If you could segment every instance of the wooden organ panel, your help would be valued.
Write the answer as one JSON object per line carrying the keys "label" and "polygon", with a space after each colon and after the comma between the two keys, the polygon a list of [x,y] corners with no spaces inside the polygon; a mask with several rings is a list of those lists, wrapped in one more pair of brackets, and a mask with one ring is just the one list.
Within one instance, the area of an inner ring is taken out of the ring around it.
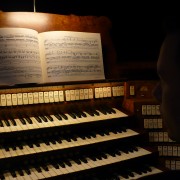
{"label": "wooden organ panel", "polygon": [[70,30],[101,33],[105,68],[106,80],[83,82],[72,82],[37,85],[39,84],[27,84],[16,86],[4,86],[0,87],[0,179],[96,179],[130,179],[137,178],[163,172],[159,167],[157,161],[158,151],[148,146],[147,143],[148,134],[138,128],[136,119],[133,113],[122,108],[123,101],[126,96],[126,87],[124,81],[110,79],[117,73],[114,64],[116,57],[110,37],[109,31],[111,27],[110,21],[105,17],[80,17],[72,15],[67,16],[39,13],[18,13],[0,13],[0,27],[23,27],[34,28],[40,32],[48,30]]}
{"label": "wooden organ panel", "polygon": [[[126,97],[123,102],[123,107],[127,110],[128,110],[136,116],[138,120],[137,121],[138,127],[139,127],[148,133],[149,138],[149,142],[151,146],[156,148],[159,152],[159,160],[162,165],[170,169],[171,170],[179,170],[180,168],[179,163],[180,165],[180,159],[179,161],[180,153],[180,148],[178,143],[170,139],[167,132],[166,127],[163,121],[163,118],[160,111],[160,103],[153,97],[152,92],[156,85],[157,85],[158,81],[154,81],[148,80],[146,81],[130,81],[126,82],[125,88],[127,92]],[[133,88],[134,92],[131,92]]]}

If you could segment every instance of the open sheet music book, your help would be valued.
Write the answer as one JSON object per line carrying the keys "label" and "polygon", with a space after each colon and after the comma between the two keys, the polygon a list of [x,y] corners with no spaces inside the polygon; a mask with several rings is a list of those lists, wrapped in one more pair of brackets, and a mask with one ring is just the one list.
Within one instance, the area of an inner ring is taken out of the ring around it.
{"label": "open sheet music book", "polygon": [[98,80],[105,79],[103,63],[102,51],[101,42],[101,38],[99,33],[80,32],[68,31],[52,31],[39,33],[33,29],[21,28],[0,28],[0,85],[11,85],[29,83],[43,83],[62,82],[75,81]]}

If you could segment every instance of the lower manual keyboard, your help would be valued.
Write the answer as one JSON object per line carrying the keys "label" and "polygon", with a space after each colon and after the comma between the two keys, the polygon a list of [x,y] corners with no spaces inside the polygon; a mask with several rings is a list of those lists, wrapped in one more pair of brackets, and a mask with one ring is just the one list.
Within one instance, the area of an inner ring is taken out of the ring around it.
{"label": "lower manual keyboard", "polygon": [[58,160],[55,162],[46,162],[45,164],[33,167],[19,169],[12,171],[7,171],[0,175],[1,179],[19,179],[34,179],[32,180],[39,179],[45,179],[47,178],[65,175],[72,173],[83,171],[112,164],[117,163],[128,160],[133,158],[140,157],[146,155],[151,154],[151,152],[143,148],[139,147],[132,147],[128,149],[117,149],[114,151],[110,151],[100,152],[95,155],[86,155],[75,158],[64,160]]}

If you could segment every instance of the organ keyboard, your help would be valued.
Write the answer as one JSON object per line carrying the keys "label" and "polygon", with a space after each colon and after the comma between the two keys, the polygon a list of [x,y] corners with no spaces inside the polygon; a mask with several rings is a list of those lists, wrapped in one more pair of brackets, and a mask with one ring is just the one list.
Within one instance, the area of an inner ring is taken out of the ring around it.
{"label": "organ keyboard", "polygon": [[[83,84],[79,83],[68,85],[48,85],[44,86],[34,85],[30,85],[30,87],[23,87],[1,88],[0,131],[0,178],[3,179],[63,179],[84,179],[103,178],[106,173],[106,177],[114,176],[118,179],[131,179],[131,176],[136,177],[146,176],[150,174],[162,172],[154,161],[158,151],[143,146],[146,135],[136,127],[136,120],[133,114],[126,111],[122,108],[122,103],[124,96],[124,82],[112,81],[105,81],[98,82],[91,82]],[[31,93],[39,96],[32,96],[28,99],[21,99],[15,103],[14,97],[23,97],[23,94],[28,94]],[[144,171],[136,167],[137,162],[146,167],[148,165],[149,169]],[[73,93],[66,92],[79,92],[79,98],[75,99]],[[132,172],[129,176],[126,169],[131,165]]]}

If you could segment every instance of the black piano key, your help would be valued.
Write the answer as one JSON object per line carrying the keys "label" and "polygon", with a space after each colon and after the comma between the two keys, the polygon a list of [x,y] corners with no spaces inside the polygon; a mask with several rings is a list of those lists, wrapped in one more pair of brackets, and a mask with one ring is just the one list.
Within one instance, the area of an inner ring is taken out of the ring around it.
{"label": "black piano key", "polygon": [[32,124],[33,123],[31,119],[28,117],[23,118],[30,124]]}
{"label": "black piano key", "polygon": [[19,119],[24,126],[26,123],[26,122],[23,118],[19,118]]}
{"label": "black piano key", "polygon": [[81,116],[86,117],[88,116],[82,111],[80,112],[81,114]]}
{"label": "black piano key", "polygon": [[110,114],[115,113],[116,113],[114,110],[106,105],[102,105],[102,108],[105,109],[106,112]]}
{"label": "black piano key", "polygon": [[95,115],[99,116],[100,115],[98,111],[94,109],[93,112]]}
{"label": "black piano key", "polygon": [[5,180],[5,178],[3,174],[1,172],[0,177],[0,179],[3,180]]}
{"label": "black piano key", "polygon": [[69,160],[65,160],[64,163],[65,165],[72,166],[71,162]]}
{"label": "black piano key", "polygon": [[53,118],[49,115],[45,115],[49,121],[52,121],[50,122],[54,121]]}
{"label": "black piano key", "polygon": [[29,176],[31,173],[29,169],[24,169],[24,170]]}
{"label": "black piano key", "polygon": [[56,141],[51,139],[51,141],[49,141],[53,144],[56,144]]}
{"label": "black piano key", "polygon": [[96,161],[97,160],[95,156],[89,156],[90,159],[94,161]]}
{"label": "black piano key", "polygon": [[28,143],[28,146],[31,148],[33,148],[34,143],[33,145],[33,143]]}
{"label": "black piano key", "polygon": [[74,113],[70,112],[67,113],[74,119],[76,119],[76,115]]}
{"label": "black piano key", "polygon": [[80,158],[81,161],[85,163],[87,163],[88,162],[85,156],[84,156]]}
{"label": "black piano key", "polygon": [[3,122],[4,121],[0,120],[0,127],[4,127]]}
{"label": "black piano key", "polygon": [[21,169],[16,172],[18,172],[20,176],[24,176],[24,174],[22,170]]}
{"label": "black piano key", "polygon": [[42,169],[39,167],[35,167],[36,171],[37,169],[37,172],[41,173],[39,172],[42,172]]}
{"label": "black piano key", "polygon": [[9,151],[9,146],[5,146],[4,149],[7,151]]}
{"label": "black piano key", "polygon": [[93,132],[91,132],[90,135],[94,138],[95,138],[97,133]]}
{"label": "black piano key", "polygon": [[13,151],[14,150],[16,150],[16,145],[14,143],[12,146]]}
{"label": "black piano key", "polygon": [[63,168],[65,168],[65,166],[64,162],[58,162],[58,165]]}
{"label": "black piano key", "polygon": [[147,171],[151,172],[152,170],[150,166],[146,165],[145,166],[147,170]]}
{"label": "black piano key", "polygon": [[107,159],[107,155],[104,153],[102,153],[101,156],[105,159]]}
{"label": "black piano key", "polygon": [[94,116],[94,113],[90,110],[85,110],[85,112],[91,116]]}
{"label": "black piano key", "polygon": [[40,143],[36,142],[34,144],[38,147],[40,147]]}
{"label": "black piano key", "polygon": [[80,112],[76,111],[75,111],[70,112],[76,116],[76,117],[81,118],[81,116]]}
{"label": "black piano key", "polygon": [[77,135],[73,135],[72,139],[73,141],[77,141],[78,136]]}
{"label": "black piano key", "polygon": [[134,177],[134,175],[132,171],[128,170],[127,171],[128,176],[133,177]]}
{"label": "black piano key", "polygon": [[55,140],[60,144],[62,143],[62,138],[60,138],[58,139]]}
{"label": "black piano key", "polygon": [[46,165],[42,165],[44,166],[41,166],[45,171],[49,171],[48,167]]}
{"label": "black piano key", "polygon": [[47,140],[44,141],[44,142],[46,145],[50,145],[50,142]]}
{"label": "black piano key", "polygon": [[115,152],[115,154],[120,155],[121,155],[121,154],[120,150],[116,149]]}
{"label": "black piano key", "polygon": [[35,120],[36,119],[38,123],[42,123],[42,120],[37,116],[35,116]]}
{"label": "black piano key", "polygon": [[109,131],[107,129],[106,131],[105,129],[104,134],[109,135]]}
{"label": "black piano key", "polygon": [[10,173],[11,173],[11,174],[14,178],[17,177],[17,176],[16,172],[12,170]]}
{"label": "black piano key", "polygon": [[63,113],[58,113],[60,116],[66,120],[68,120],[68,117]]}
{"label": "black piano key", "polygon": [[38,117],[42,119],[42,121],[47,122],[48,122],[47,118],[44,116],[40,116]]}
{"label": "black piano key", "polygon": [[53,163],[52,165],[54,168],[59,169],[59,167],[58,163]]}
{"label": "black piano key", "polygon": [[72,141],[71,138],[67,137],[66,136],[66,141],[71,142]]}
{"label": "black piano key", "polygon": [[16,121],[12,118],[9,119],[14,126],[18,125],[17,124]]}
{"label": "black piano key", "polygon": [[62,117],[58,114],[53,115],[59,120],[62,120]]}
{"label": "black piano key", "polygon": [[80,159],[74,159],[74,160],[77,164],[81,164],[82,163]]}
{"label": "black piano key", "polygon": [[100,107],[98,108],[97,108],[102,114],[107,115],[107,114],[106,110],[101,107]]}
{"label": "black piano key", "polygon": [[19,144],[19,149],[23,149],[23,145],[21,144]]}
{"label": "black piano key", "polygon": [[4,123],[5,121],[6,126],[10,126],[10,124],[8,120],[6,119],[4,119]]}

